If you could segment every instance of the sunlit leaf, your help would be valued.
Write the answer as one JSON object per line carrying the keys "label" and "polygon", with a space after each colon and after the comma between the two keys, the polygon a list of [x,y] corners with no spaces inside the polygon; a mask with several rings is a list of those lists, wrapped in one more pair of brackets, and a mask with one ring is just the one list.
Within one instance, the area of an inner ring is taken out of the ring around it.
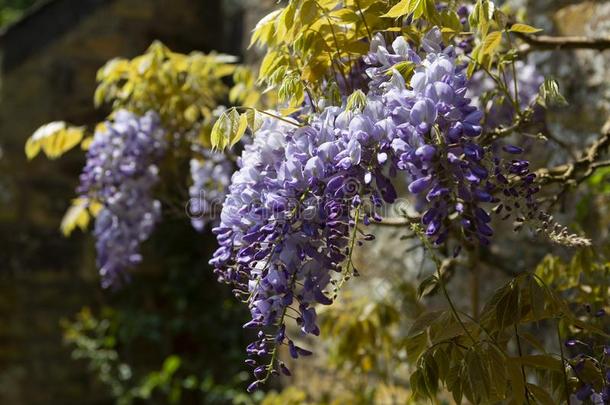
{"label": "sunlit leaf", "polygon": [[33,159],[42,150],[45,155],[50,159],[54,159],[62,155],[80,143],[83,138],[85,131],[85,127],[71,127],[62,121],[56,121],[42,126],[34,132],[34,133],[27,141],[25,147],[25,153],[28,159]]}
{"label": "sunlit leaf", "polygon": [[[383,17],[395,18],[398,18],[407,14],[411,12],[411,4],[412,0],[401,0],[395,5],[385,14],[384,13]],[[412,1],[418,1],[414,0]]]}
{"label": "sunlit leaf", "polygon": [[518,23],[516,23],[511,26],[510,31],[513,32],[519,33],[530,34],[540,32],[544,30],[537,28],[536,28],[526,24]]}
{"label": "sunlit leaf", "polygon": [[213,148],[221,150],[232,146],[240,140],[244,133],[247,127],[247,118],[244,114],[242,118],[235,108],[231,108],[222,114],[213,126],[211,134],[211,143]]}
{"label": "sunlit leaf", "polygon": [[501,43],[502,37],[502,32],[498,31],[495,31],[488,34],[483,41],[481,51],[481,55],[490,55],[494,53],[497,49]]}
{"label": "sunlit leaf", "polygon": [[88,200],[83,198],[77,198],[72,201],[72,204],[65,214],[60,224],[60,228],[64,236],[69,236],[73,231],[77,227],[84,231],[87,229],[90,219],[88,207]]}

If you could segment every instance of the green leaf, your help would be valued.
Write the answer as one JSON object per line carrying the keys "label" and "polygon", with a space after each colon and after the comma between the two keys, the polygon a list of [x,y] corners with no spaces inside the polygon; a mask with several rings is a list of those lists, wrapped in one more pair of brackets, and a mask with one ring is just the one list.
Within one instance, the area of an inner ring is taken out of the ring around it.
{"label": "green leaf", "polygon": [[[465,379],[461,374],[461,363],[463,359],[461,356],[459,359],[452,357],[452,363],[447,374],[445,381],[448,390],[451,392],[454,399],[457,404],[461,404],[463,395],[462,385],[466,383]],[[458,350],[454,350],[450,353],[454,353]]]}
{"label": "green leaf", "polygon": [[328,15],[333,19],[337,20],[344,23],[355,23],[361,21],[360,16],[354,11],[350,9],[346,8],[341,8],[343,9],[335,10]]}
{"label": "green leaf", "polygon": [[72,204],[65,214],[61,222],[60,228],[64,236],[69,236],[76,227],[77,227],[84,231],[86,230],[90,220],[88,205],[88,200],[84,198],[77,198],[72,201]]}
{"label": "green leaf", "polygon": [[461,23],[460,18],[456,12],[449,10],[447,10],[440,13],[440,19],[442,27],[450,29],[452,32],[457,33],[461,32],[463,27]]}
{"label": "green leaf", "polygon": [[362,111],[366,105],[366,95],[360,90],[356,90],[348,97],[346,105],[346,109],[349,111],[356,111],[354,110]]}
{"label": "green leaf", "polygon": [[490,25],[491,19],[492,21],[494,15],[495,7],[494,3],[488,0],[478,0],[469,19],[471,23],[471,27],[478,28],[482,36],[484,37],[487,35]]}
{"label": "green leaf", "polygon": [[247,116],[240,116],[240,115],[235,108],[231,108],[221,114],[221,115],[214,125],[211,132],[211,143],[213,148],[221,150],[226,148],[227,146],[231,147],[241,139],[247,127]]}
{"label": "green leaf", "polygon": [[543,31],[542,29],[536,28],[526,24],[518,23],[514,23],[511,27],[509,31],[512,32],[527,34],[531,34]]}
{"label": "green leaf", "polygon": [[526,400],[525,386],[522,371],[519,363],[514,359],[507,359],[506,364],[508,373],[508,377],[511,385],[512,391],[512,395],[515,405],[523,405]]}
{"label": "green leaf", "polygon": [[532,318],[531,320],[535,321],[544,319],[548,315],[547,312],[547,294],[545,289],[539,284],[538,280],[534,277],[529,277],[526,284],[527,288],[527,292],[529,297],[530,309],[532,314]]}
{"label": "green leaf", "polygon": [[512,285],[500,299],[496,305],[496,316],[499,329],[502,330],[508,326],[517,323],[520,317],[519,298],[519,290],[516,286]]}
{"label": "green leaf", "polygon": [[426,12],[426,1],[428,0],[411,0],[410,8],[410,12],[414,13],[413,14],[413,17],[417,19],[418,18],[422,17]]}
{"label": "green leaf", "polygon": [[253,108],[251,108],[246,111],[245,115],[247,118],[247,122],[248,126],[252,132],[253,133],[257,132],[263,124],[264,122],[264,118],[259,114],[257,110]]}
{"label": "green leaf", "polygon": [[261,63],[259,70],[259,80],[263,80],[263,79],[268,77],[281,65],[283,58],[278,52],[272,51],[266,54]]}
{"label": "green leaf", "polygon": [[437,347],[433,354],[435,362],[438,366],[438,373],[439,379],[444,380],[446,379],[448,374],[450,371],[450,359],[444,347],[440,346],[441,347]]}
{"label": "green leaf", "polygon": [[542,342],[541,342],[532,334],[526,331],[520,331],[519,333],[520,337],[521,337],[527,341],[531,346],[535,348],[541,352],[545,352],[546,350]]}
{"label": "green leaf", "polygon": [[382,15],[382,17],[397,18],[404,16],[411,12],[410,7],[411,0],[401,0],[401,1],[391,8],[386,14]]}
{"label": "green leaf", "polygon": [[489,391],[490,379],[485,362],[480,353],[475,350],[470,350],[466,356],[466,364],[468,372],[469,383],[475,400],[474,403],[486,402],[489,397],[490,392]]}
{"label": "green leaf", "polygon": [[397,70],[405,80],[405,83],[409,83],[415,71],[415,64],[410,61],[405,61],[395,64],[388,72],[390,75],[393,70]]}
{"label": "green leaf", "polygon": [[422,281],[419,285],[417,291],[418,295],[418,299],[425,296],[429,294],[434,290],[435,290],[438,285],[438,279],[435,275],[431,275]]}
{"label": "green leaf", "polygon": [[490,384],[490,396],[499,400],[506,397],[507,385],[506,355],[500,349],[493,345],[489,345],[487,352],[489,356]]}
{"label": "green leaf", "polygon": [[248,127],[248,118],[246,114],[242,114],[239,118],[239,122],[236,134],[230,139],[230,143],[229,147],[233,147],[243,136],[245,132]]}
{"label": "green leaf", "polygon": [[426,332],[421,332],[405,339],[405,348],[407,355],[407,359],[409,363],[413,364],[417,363],[418,360],[421,355],[426,349],[428,345],[428,338]]}
{"label": "green leaf", "polygon": [[527,355],[523,356],[514,358],[522,365],[536,368],[554,371],[562,371],[563,368],[561,360],[555,358],[548,355]]}
{"label": "green leaf", "polygon": [[502,31],[495,31],[488,34],[483,41],[481,51],[481,55],[492,55],[497,49],[501,43],[502,37]]}
{"label": "green leaf", "polygon": [[427,392],[431,394],[435,394],[438,390],[439,383],[438,370],[438,366],[432,354],[428,354],[424,357],[423,366],[423,379],[425,383]]}
{"label": "green leaf", "polygon": [[32,136],[27,141],[25,145],[25,153],[28,159],[33,159],[42,150],[49,159],[54,159],[59,157],[79,144],[83,138],[85,131],[85,127],[74,127],[68,126],[64,121],[56,121],[42,126],[36,130]]}
{"label": "green leaf", "polygon": [[550,394],[547,391],[536,385],[527,383],[528,389],[532,394],[538,403],[542,405],[556,405],[558,402],[554,400]]}
{"label": "green leaf", "polygon": [[505,13],[498,9],[497,8],[494,12],[494,19],[498,25],[500,29],[504,29],[506,26],[508,21],[508,17]]}
{"label": "green leaf", "polygon": [[181,364],[181,358],[175,355],[170,355],[172,356],[167,357],[164,362],[162,368],[163,373],[167,376],[170,376],[174,374],[180,366]]}
{"label": "green leaf", "polygon": [[540,88],[540,96],[538,101],[542,106],[546,108],[551,107],[561,107],[566,106],[569,104],[560,92],[558,83],[555,79],[551,78],[547,78]]}
{"label": "green leaf", "polygon": [[425,380],[424,373],[422,369],[419,368],[413,372],[410,377],[409,381],[411,389],[416,397],[424,397],[428,398],[433,395],[428,391],[427,386]]}
{"label": "green leaf", "polygon": [[301,23],[305,26],[312,24],[316,19],[318,15],[318,8],[314,0],[308,0],[303,3],[300,11],[299,16]]}
{"label": "green leaf", "polygon": [[278,9],[273,11],[260,20],[256,25],[254,29],[252,34],[251,41],[248,47],[252,47],[256,43],[266,43],[273,33],[276,19],[283,9]]}
{"label": "green leaf", "polygon": [[429,311],[431,312],[426,312],[417,318],[413,324],[408,331],[408,335],[410,336],[426,330],[430,325],[442,315],[446,313],[445,311]]}
{"label": "green leaf", "polygon": [[298,74],[293,73],[285,76],[283,80],[278,91],[278,97],[281,102],[285,102],[290,101],[289,106],[297,106],[301,104],[304,97],[304,86]]}

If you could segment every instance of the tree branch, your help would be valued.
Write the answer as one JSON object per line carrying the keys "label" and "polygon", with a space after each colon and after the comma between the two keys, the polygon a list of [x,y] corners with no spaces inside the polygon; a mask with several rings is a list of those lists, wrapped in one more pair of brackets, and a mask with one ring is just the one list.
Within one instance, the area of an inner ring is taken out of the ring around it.
{"label": "tree branch", "polygon": [[594,38],[579,36],[552,36],[542,35],[534,36],[521,34],[517,34],[519,38],[525,42],[518,50],[519,54],[522,56],[534,51],[555,50],[564,50],[587,49],[602,51],[610,49],[610,37],[602,37]]}
{"label": "tree branch", "polygon": [[538,179],[541,184],[558,183],[573,183],[578,184],[590,177],[597,168],[604,167],[610,165],[610,161],[598,161],[600,158],[610,146],[610,119],[608,119],[602,128],[600,137],[588,148],[581,153],[580,158],[571,163],[557,166],[547,169],[541,169],[536,172]]}
{"label": "tree branch", "polygon": [[535,173],[538,178],[538,182],[542,185],[554,183],[558,183],[562,184],[560,191],[555,194],[550,200],[550,206],[552,206],[562,199],[571,187],[576,187],[590,177],[598,168],[603,167],[610,166],[610,160],[599,161],[600,158],[610,146],[610,119],[608,119],[602,128],[600,137],[588,148],[579,155],[582,157],[571,163],[558,166],[548,169],[541,169]]}

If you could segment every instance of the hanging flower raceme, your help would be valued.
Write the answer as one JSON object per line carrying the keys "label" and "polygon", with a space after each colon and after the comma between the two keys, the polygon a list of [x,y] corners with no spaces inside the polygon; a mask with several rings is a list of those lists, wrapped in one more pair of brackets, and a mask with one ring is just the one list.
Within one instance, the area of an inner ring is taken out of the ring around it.
{"label": "hanging flower raceme", "polygon": [[390,49],[386,47],[381,36],[376,38],[376,56],[368,58],[370,62],[389,60],[395,64],[408,61],[415,65],[415,71],[406,87],[401,75],[395,73],[389,82],[386,66],[374,67],[368,70],[372,78],[372,91],[386,90],[382,99],[391,119],[391,128],[395,133],[392,147],[397,158],[396,167],[407,172],[409,179],[409,191],[418,196],[418,208],[423,211],[422,221],[426,234],[439,244],[446,240],[455,215],[467,241],[487,244],[491,235],[490,216],[482,204],[495,201],[493,193],[494,187],[489,181],[490,156],[487,149],[478,144],[478,138],[481,133],[480,119],[483,113],[472,105],[466,95],[467,82],[463,66],[459,65],[453,47],[442,47],[440,32],[434,28],[423,39],[422,46],[427,55],[420,59],[401,36],[395,40]]}
{"label": "hanging flower raceme", "polygon": [[[304,334],[319,335],[314,304],[331,304],[331,278],[340,273],[353,248],[355,235],[348,236],[361,215],[367,219],[373,214],[371,209],[361,207],[363,195],[378,206],[383,199],[391,202],[396,196],[389,180],[382,174],[380,167],[387,159],[380,156],[390,147],[384,128],[376,124],[380,112],[367,108],[361,113],[330,107],[309,126],[301,128],[272,119],[266,122],[242,154],[240,170],[234,174],[221,216],[221,225],[214,229],[220,245],[212,260],[220,280],[234,284],[235,293],[247,302],[253,318],[246,326],[261,329],[258,340],[247,347],[250,357],[271,356],[271,363],[261,365],[252,358],[247,362],[255,364],[253,389],[278,370],[290,373],[277,359],[275,353],[279,345],[286,344],[294,358],[310,353],[296,345],[286,334],[285,318],[294,318]],[[271,335],[262,331],[274,327]]]}
{"label": "hanging flower raceme", "polygon": [[193,159],[190,162],[190,168],[192,184],[189,188],[189,194],[190,198],[188,208],[188,212],[191,218],[191,222],[194,228],[200,232],[204,230],[209,223],[213,226],[218,225],[220,209],[226,196],[231,179],[231,176],[235,169],[234,164],[222,153],[202,150],[203,160]]}
{"label": "hanging flower raceme", "polygon": [[97,262],[104,287],[117,286],[127,277],[125,270],[141,262],[140,244],[150,236],[161,213],[161,203],[152,197],[152,190],[158,180],[158,169],[155,163],[165,150],[164,132],[160,126],[159,117],[152,111],[140,117],[122,109],[114,114],[114,120],[104,123],[96,132],[87,154],[87,161],[80,178],[79,193],[90,200],[100,202],[103,207],[96,217],[94,232],[96,240]]}
{"label": "hanging flower raceme", "polygon": [[[520,148],[497,141],[490,144],[482,143],[481,110],[475,107],[467,95],[469,84],[465,74],[465,66],[458,62],[458,56],[452,46],[443,47],[439,30],[433,29],[422,39],[422,47],[427,55],[422,59],[413,51],[402,37],[397,38],[390,48],[386,46],[381,35],[373,40],[373,55],[366,58],[371,63],[378,63],[367,71],[371,77],[371,94],[383,92],[383,104],[392,118],[392,126],[397,132],[392,146],[398,159],[396,167],[407,172],[410,178],[409,191],[417,195],[417,208],[423,212],[422,221],[426,234],[439,244],[445,241],[453,224],[458,224],[466,242],[488,244],[493,232],[489,224],[491,220],[487,203],[498,203],[494,210],[504,219],[513,218],[519,225],[527,221],[540,222],[542,214],[536,206],[534,196],[540,188],[534,184],[535,176],[530,170],[528,160],[515,158],[524,151]],[[407,87],[397,71],[390,80],[388,64],[399,65],[408,61],[416,67]]]}

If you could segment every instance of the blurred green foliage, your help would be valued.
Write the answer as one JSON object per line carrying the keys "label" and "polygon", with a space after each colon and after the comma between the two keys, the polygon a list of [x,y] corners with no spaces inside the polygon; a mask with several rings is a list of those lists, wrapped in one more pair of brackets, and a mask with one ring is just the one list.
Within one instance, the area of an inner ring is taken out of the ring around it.
{"label": "blurred green foliage", "polygon": [[65,342],[73,348],[73,357],[87,362],[91,370],[108,389],[119,404],[252,404],[255,398],[244,395],[248,376],[242,353],[247,340],[241,327],[248,315],[226,288],[218,285],[205,260],[213,246],[211,236],[197,233],[185,221],[169,220],[162,225],[156,237],[146,245],[146,256],[149,260],[143,267],[148,273],[133,275],[132,283],[107,296],[99,309],[84,308],[72,319],[63,321]]}
{"label": "blurred green foliage", "polygon": [[40,0],[0,0],[0,27],[3,27],[15,21],[20,18],[27,9],[39,1]]}

